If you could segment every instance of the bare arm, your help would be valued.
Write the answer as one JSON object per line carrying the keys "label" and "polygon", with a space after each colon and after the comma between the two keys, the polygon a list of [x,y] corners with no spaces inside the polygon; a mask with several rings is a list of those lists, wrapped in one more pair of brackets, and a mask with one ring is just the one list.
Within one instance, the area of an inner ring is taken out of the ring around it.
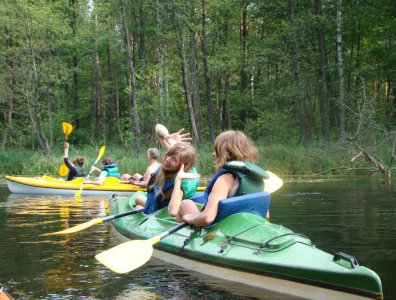
{"label": "bare arm", "polygon": [[158,140],[161,144],[165,151],[169,150],[174,144],[179,143],[186,143],[191,140],[192,140],[189,133],[181,133],[186,129],[182,128],[178,132],[170,134],[169,133],[168,129],[164,126],[160,124],[156,124],[155,128],[156,136]]}
{"label": "bare arm", "polygon": [[161,143],[162,147],[166,150],[167,150],[172,146],[167,142],[166,138],[170,135],[168,129],[164,126],[161,124],[156,124],[155,128],[155,132],[157,140]]}
{"label": "bare arm", "polygon": [[180,169],[175,179],[174,187],[168,207],[168,213],[172,216],[177,216],[178,214],[181,202],[183,199],[184,193],[182,189],[181,188],[181,184],[182,180],[195,179],[200,177],[200,174],[196,173],[186,173],[184,170],[184,164],[182,164]]}
{"label": "bare arm", "polygon": [[169,215],[173,216],[177,216],[181,202],[183,198],[184,193],[182,189],[181,190],[181,185],[182,179],[178,177],[175,178],[175,179],[173,191],[171,197],[171,199],[168,206],[168,211]]}
{"label": "bare arm", "polygon": [[64,144],[64,156],[62,157],[67,158],[68,158],[69,143],[65,141]]}
{"label": "bare arm", "polygon": [[95,180],[86,180],[83,182],[91,184],[99,185],[103,184],[107,175],[107,171],[101,171],[99,177]]}
{"label": "bare arm", "polygon": [[207,226],[214,221],[218,212],[218,204],[221,199],[226,199],[229,193],[232,189],[234,185],[235,181],[234,177],[230,174],[224,174],[217,179],[209,196],[208,202],[204,210],[197,215],[187,214],[183,216],[183,220],[188,223],[193,225],[200,226]]}
{"label": "bare arm", "polygon": [[87,184],[92,184],[99,185],[103,184],[103,181],[97,180],[87,180],[83,182]]}

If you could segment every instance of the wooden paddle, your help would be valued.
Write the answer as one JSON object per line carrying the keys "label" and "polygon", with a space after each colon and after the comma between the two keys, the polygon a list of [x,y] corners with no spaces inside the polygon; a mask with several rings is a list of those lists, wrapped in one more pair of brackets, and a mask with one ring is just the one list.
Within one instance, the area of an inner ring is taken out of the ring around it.
{"label": "wooden paddle", "polygon": [[99,154],[96,160],[92,166],[89,173],[88,174],[80,188],[76,193],[75,196],[76,198],[81,196],[82,191],[85,184],[85,180],[88,180],[93,170],[93,166],[94,168],[103,155],[105,151],[105,146],[104,146],[100,149]]}
{"label": "wooden paddle", "polygon": [[[155,236],[147,240],[135,240],[126,242],[118,245],[110,249],[96,255],[95,258],[104,265],[116,273],[127,273],[143,265],[151,258],[153,251],[153,245],[170,235],[176,232],[187,225],[189,225],[184,222],[157,236]],[[267,171],[269,175],[269,178],[264,180],[265,182],[265,186],[264,191],[272,193],[279,189],[283,184],[282,180],[277,176],[271,172]]]}
{"label": "wooden paddle", "polygon": [[143,212],[144,209],[136,209],[138,210],[134,210],[121,213],[104,217],[100,218],[96,218],[67,229],[56,232],[43,234],[40,236],[46,236],[57,235],[74,233],[80,231],[81,231],[94,225],[100,224],[104,222],[123,217],[129,215],[138,213]]}

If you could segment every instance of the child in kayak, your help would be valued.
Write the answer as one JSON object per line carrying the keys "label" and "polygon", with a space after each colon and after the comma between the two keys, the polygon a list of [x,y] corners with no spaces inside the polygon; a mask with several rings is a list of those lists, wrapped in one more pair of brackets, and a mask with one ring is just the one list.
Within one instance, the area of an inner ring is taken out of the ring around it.
{"label": "child in kayak", "polygon": [[[203,202],[204,208],[201,212],[194,201],[190,199],[182,201],[177,201],[177,199],[172,199],[168,208],[170,215],[175,216],[178,222],[186,222],[192,225],[201,226],[209,226],[215,219],[218,212],[218,205],[220,200],[236,196],[263,191],[264,184],[261,176],[265,176],[265,171],[253,163],[259,159],[259,154],[258,150],[251,140],[246,135],[239,131],[230,130],[222,133],[216,138],[213,146],[216,163],[215,168],[217,172],[208,185],[204,193],[204,198]],[[181,168],[176,177],[181,179],[190,177]],[[253,171],[255,176],[250,176]],[[248,171],[247,166],[250,168]]]}
{"label": "child in kayak", "polygon": [[69,171],[66,178],[66,182],[78,177],[84,177],[85,175],[85,171],[83,167],[85,161],[85,157],[81,156],[76,156],[72,163],[68,160],[69,143],[65,141],[64,144],[64,157],[63,155],[65,165],[66,165]]}
{"label": "child in kayak", "polygon": [[144,174],[144,175],[137,173],[132,176],[128,174],[123,174],[121,177],[121,181],[128,181],[132,184],[142,187],[147,187],[147,185],[150,179],[151,175],[151,174],[155,173],[160,166],[161,164],[157,161],[160,157],[160,152],[155,148],[150,148],[147,150],[147,154],[146,158],[149,165],[146,170]]}
{"label": "child in kayak", "polygon": [[[200,176],[194,167],[196,159],[196,155],[194,147],[187,142],[191,140],[188,133],[182,133],[184,129],[170,135],[168,131],[162,124],[157,124],[155,129],[157,138],[166,151],[161,160],[161,167],[152,175],[148,184],[148,194],[137,193],[135,200],[137,209],[144,207],[144,213],[149,214],[161,208],[166,207],[171,199],[177,199],[177,201],[190,198],[194,195],[198,186]],[[176,176],[180,169],[183,169],[184,174],[184,178],[176,180]]]}
{"label": "child in kayak", "polygon": [[94,166],[92,166],[93,171],[95,171],[100,172],[98,177],[94,180],[85,180],[85,183],[100,185],[104,183],[106,177],[111,177],[120,178],[121,176],[118,169],[118,165],[112,162],[112,161],[111,157],[106,157],[106,158],[102,160],[101,165],[102,163],[102,169],[97,168]]}

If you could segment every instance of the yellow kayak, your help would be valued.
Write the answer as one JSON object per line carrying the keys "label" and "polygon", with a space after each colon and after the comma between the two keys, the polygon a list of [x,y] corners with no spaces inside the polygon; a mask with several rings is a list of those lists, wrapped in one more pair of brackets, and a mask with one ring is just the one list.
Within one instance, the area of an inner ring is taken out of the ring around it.
{"label": "yellow kayak", "polygon": [[[65,181],[65,180],[48,176],[36,177],[26,177],[6,176],[6,183],[11,193],[33,194],[64,195],[74,195],[80,188],[83,182],[84,178],[77,178],[71,181]],[[147,189],[128,183],[122,182],[118,179],[113,177],[107,177],[103,185],[85,184],[81,195],[110,195],[116,193],[120,195],[131,195],[137,191],[144,191]],[[198,187],[198,191],[203,191],[206,187]]]}

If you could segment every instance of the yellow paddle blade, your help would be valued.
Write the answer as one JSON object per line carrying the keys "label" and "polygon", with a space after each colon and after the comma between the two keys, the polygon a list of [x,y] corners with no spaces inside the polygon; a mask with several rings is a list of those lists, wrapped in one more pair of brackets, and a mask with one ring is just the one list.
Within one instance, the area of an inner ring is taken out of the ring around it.
{"label": "yellow paddle blade", "polygon": [[76,198],[81,198],[82,190],[82,188],[76,192],[75,197]]}
{"label": "yellow paddle blade", "polygon": [[99,152],[99,154],[97,158],[97,160],[98,162],[103,155],[105,151],[105,146],[102,146]]}
{"label": "yellow paddle blade", "polygon": [[42,236],[46,236],[57,235],[74,233],[80,231],[81,231],[94,225],[99,224],[103,222],[103,219],[99,218],[99,219],[90,220],[90,221],[77,225],[73,227],[56,232],[51,233],[47,233],[40,235]]}
{"label": "yellow paddle blade", "polygon": [[62,122],[62,127],[64,135],[65,133],[66,139],[68,135],[70,135],[73,129],[73,127],[70,123],[64,122]]}
{"label": "yellow paddle blade", "polygon": [[62,164],[59,168],[58,174],[63,177],[67,175],[69,171],[66,165],[64,164]]}
{"label": "yellow paddle blade", "polygon": [[269,171],[265,171],[269,174],[269,178],[268,179],[264,179],[264,191],[269,192],[267,193],[272,193],[279,189],[283,185],[283,181],[276,175],[273,173]]}
{"label": "yellow paddle blade", "polygon": [[125,273],[129,272],[138,268],[147,262],[151,258],[153,251],[152,243],[151,240],[136,240],[123,243],[106,251],[100,253],[95,256],[96,259],[108,268],[113,271],[117,273]]}

